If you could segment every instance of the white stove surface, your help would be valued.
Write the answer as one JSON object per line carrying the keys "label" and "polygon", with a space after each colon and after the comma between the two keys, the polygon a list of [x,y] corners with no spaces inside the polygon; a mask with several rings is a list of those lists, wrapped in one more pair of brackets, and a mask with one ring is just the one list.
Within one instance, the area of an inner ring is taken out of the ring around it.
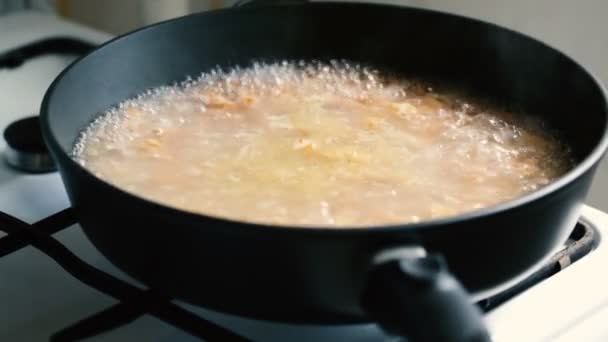
{"label": "white stove surface", "polygon": [[[526,341],[608,341],[608,278],[603,269],[608,263],[608,243],[601,242],[597,249],[565,270],[535,286],[485,316],[495,340],[501,342]],[[49,258],[31,247],[27,247],[0,259],[0,341],[47,341],[51,334],[115,303],[112,299],[84,285],[70,276]],[[31,223],[67,207],[68,201],[58,174],[25,175],[12,171],[2,163],[0,167],[0,210]],[[44,92],[52,80],[70,61],[65,57],[41,57],[13,70],[0,70],[0,132],[13,120],[37,113]],[[234,318],[185,305],[189,309],[256,341],[380,341],[387,340],[375,325],[340,327],[300,327]],[[36,12],[0,17],[0,52],[44,37],[68,35],[99,43],[107,40],[110,36]],[[89,339],[89,341],[193,341],[197,340],[150,316],[144,316],[132,323],[109,333]],[[86,262],[126,280],[132,280],[112,266],[95,249],[76,225],[54,235]],[[584,206],[581,220],[596,228],[602,237],[608,236],[608,214]],[[4,149],[4,141],[0,138],[0,150]]]}

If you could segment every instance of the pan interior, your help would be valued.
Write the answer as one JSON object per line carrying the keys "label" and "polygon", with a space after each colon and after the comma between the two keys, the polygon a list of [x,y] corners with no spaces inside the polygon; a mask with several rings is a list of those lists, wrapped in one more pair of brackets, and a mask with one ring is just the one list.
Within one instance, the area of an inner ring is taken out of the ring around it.
{"label": "pan interior", "polygon": [[248,66],[254,61],[347,59],[379,67],[403,76],[442,81],[488,98],[514,110],[538,115],[554,129],[573,150],[575,158],[580,161],[587,157],[601,141],[606,125],[606,104],[601,91],[592,77],[577,64],[562,54],[538,42],[510,31],[472,20],[428,11],[377,5],[324,3],[307,5],[220,11],[189,16],[150,27],[120,38],[106,45],[78,62],[61,75],[49,91],[42,112],[48,123],[51,134],[65,153],[70,152],[81,130],[99,114],[114,105],[147,89],[173,83],[216,67]]}

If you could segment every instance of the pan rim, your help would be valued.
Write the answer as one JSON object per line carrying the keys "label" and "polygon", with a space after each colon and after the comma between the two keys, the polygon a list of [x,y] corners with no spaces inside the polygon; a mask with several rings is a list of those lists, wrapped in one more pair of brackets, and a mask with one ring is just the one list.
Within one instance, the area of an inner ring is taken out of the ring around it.
{"label": "pan rim", "polygon": [[[194,220],[212,220],[232,226],[245,226],[253,231],[269,231],[276,233],[320,234],[333,236],[381,234],[398,231],[420,232],[432,229],[448,228],[450,225],[459,224],[492,216],[538,201],[563,189],[574,182],[599,163],[608,148],[608,90],[590,69],[560,50],[523,33],[485,21],[460,15],[434,10],[403,6],[382,4],[331,2],[288,4],[233,9],[228,8],[186,15],[146,26],[119,36],[103,43],[92,51],[73,62],[56,77],[45,93],[40,109],[41,127],[44,139],[54,154],[72,167],[110,188],[136,200],[142,201],[158,210],[164,211],[171,215],[187,216]],[[268,8],[285,7],[323,7],[326,6],[363,7],[386,8],[392,10],[412,11],[454,18],[472,23],[491,27],[533,42],[553,51],[576,67],[592,81],[603,99],[604,128],[602,135],[592,150],[573,168],[559,178],[547,185],[535,191],[495,205],[446,217],[413,223],[399,223],[358,226],[302,225],[283,225],[240,220],[188,211],[153,201],[122,189],[98,177],[75,161],[59,143],[51,129],[49,109],[55,90],[67,74],[83,60],[94,55],[108,46],[120,41],[131,38],[138,33],[188,18],[207,16],[230,11],[263,11]]]}

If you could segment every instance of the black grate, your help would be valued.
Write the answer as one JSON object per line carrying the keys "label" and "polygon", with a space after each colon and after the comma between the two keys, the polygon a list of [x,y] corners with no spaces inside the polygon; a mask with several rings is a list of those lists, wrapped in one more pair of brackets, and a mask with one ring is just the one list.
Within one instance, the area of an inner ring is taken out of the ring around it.
{"label": "black grate", "polygon": [[0,54],[0,69],[6,68],[11,69],[17,68],[27,61],[34,58],[50,54],[69,55],[73,55],[77,56],[85,54],[93,49],[95,45],[75,38],[67,37],[54,37],[40,40],[20,46]]}
{"label": "black grate", "polygon": [[205,340],[214,341],[247,341],[249,340],[202,318],[172,303],[170,298],[151,290],[146,290],[136,287],[90,265],[80,259],[51,235],[76,223],[73,211],[69,208],[31,225],[0,211],[0,230],[8,234],[0,240],[0,256],[4,256],[28,245],[32,246],[47,255],[72,276],[87,285],[120,301],[117,305],[84,319],[69,327],[58,332],[51,337],[51,341],[77,341],[116,328],[132,321],[142,315],[149,314],[177,327],[190,334]]}
{"label": "black grate", "polygon": [[569,266],[573,263],[579,260],[593,250],[597,245],[599,241],[599,237],[597,233],[593,228],[581,223],[577,223],[566,243],[564,248],[551,257],[545,265],[534,273],[516,285],[508,289],[489,298],[483,300],[478,303],[481,309],[487,312],[497,307],[512,298]]}
{"label": "black grate", "polygon": [[[109,331],[129,323],[143,315],[152,315],[196,337],[210,341],[248,341],[248,339],[238,335],[172,303],[170,298],[152,289],[144,289],[134,286],[88,264],[77,257],[68,248],[51,236],[56,233],[77,223],[72,209],[68,208],[31,225],[0,211],[0,231],[9,234],[0,239],[0,258],[29,245],[39,250],[51,258],[72,276],[87,285],[120,301],[116,305],[85,318],[51,336],[51,341],[77,341]],[[517,294],[548,278],[581,258],[592,250],[597,245],[598,235],[592,228],[579,223],[573,231],[564,249],[559,252],[541,269],[511,289],[479,302],[480,306],[485,312],[495,308]]]}

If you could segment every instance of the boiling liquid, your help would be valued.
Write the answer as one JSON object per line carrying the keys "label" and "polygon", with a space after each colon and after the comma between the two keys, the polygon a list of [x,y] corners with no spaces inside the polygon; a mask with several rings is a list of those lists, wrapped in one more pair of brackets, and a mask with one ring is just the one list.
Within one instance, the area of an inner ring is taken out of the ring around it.
{"label": "boiling liquid", "polygon": [[75,147],[74,156],[81,164],[101,178],[123,189],[151,200],[188,211],[238,220],[284,225],[348,227],[415,222],[454,215],[497,204],[542,187],[567,171],[573,164],[565,148],[543,130],[539,123],[521,116],[465,101],[451,93],[439,93],[416,83],[382,77],[376,70],[345,62],[319,63],[283,63],[277,64],[258,64],[246,69],[216,70],[176,86],[159,88],[123,103],[98,118],[85,131]]}

